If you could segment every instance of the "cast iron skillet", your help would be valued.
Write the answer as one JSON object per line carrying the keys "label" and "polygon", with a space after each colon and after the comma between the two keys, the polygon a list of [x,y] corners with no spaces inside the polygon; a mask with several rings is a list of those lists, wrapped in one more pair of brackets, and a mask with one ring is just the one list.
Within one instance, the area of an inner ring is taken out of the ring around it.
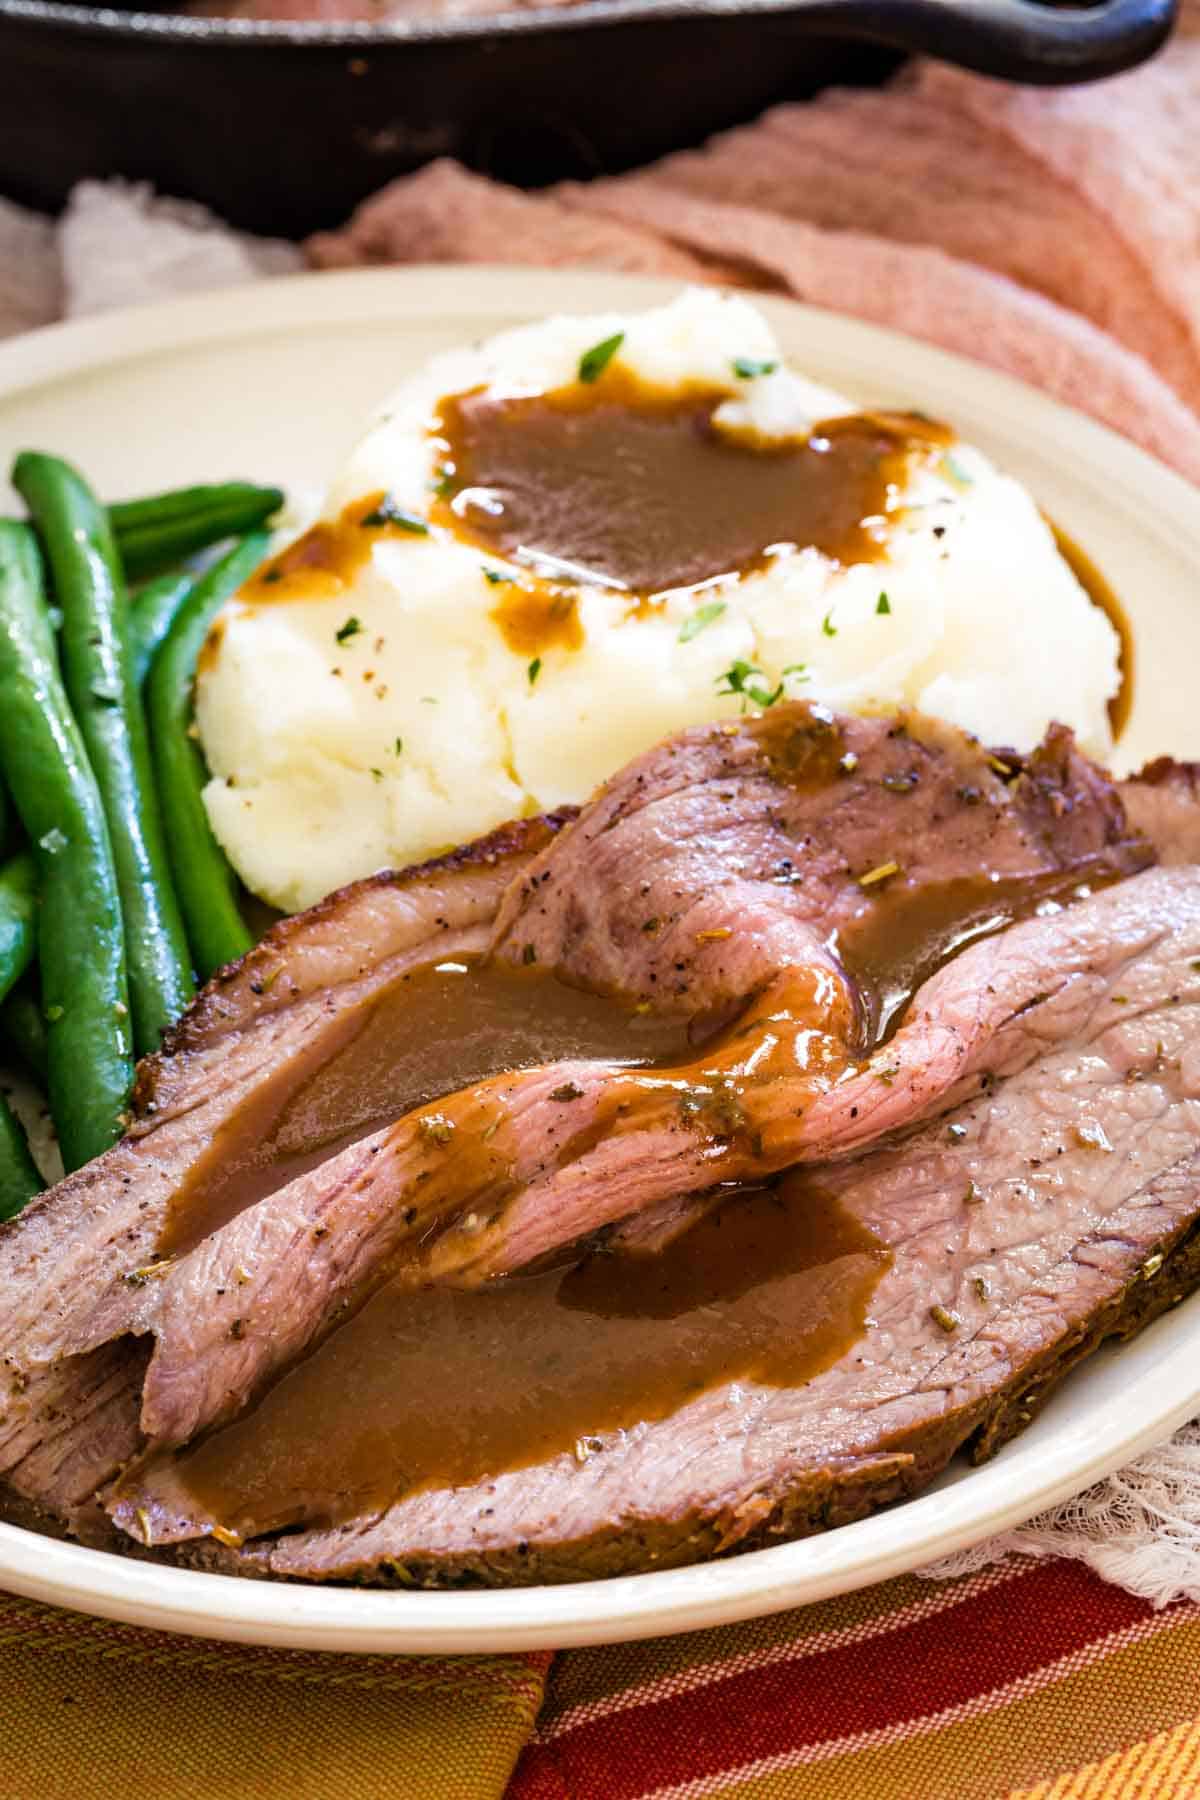
{"label": "cast iron skillet", "polygon": [[242,227],[292,236],[341,222],[358,201],[393,177],[442,154],[526,184],[627,168],[750,117],[770,103],[810,93],[831,80],[878,80],[902,52],[921,51],[1002,78],[1050,85],[1094,80],[1132,66],[1154,52],[1170,30],[1176,0],[1104,0],[1088,7],[1031,0],[596,0],[482,18],[352,24],[215,21],[32,0],[0,0],[0,192],[38,208],[56,208],[78,178],[116,173],[150,180],[164,191],[203,200]]}

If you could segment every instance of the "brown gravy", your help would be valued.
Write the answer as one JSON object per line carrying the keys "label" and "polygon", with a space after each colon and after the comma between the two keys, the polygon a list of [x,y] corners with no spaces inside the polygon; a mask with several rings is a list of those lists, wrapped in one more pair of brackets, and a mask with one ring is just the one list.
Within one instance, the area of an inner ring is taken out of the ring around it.
{"label": "brown gravy", "polygon": [[1114,741],[1119,739],[1129,719],[1133,702],[1135,662],[1132,629],[1127,615],[1116,593],[1087,553],[1052,521],[1048,519],[1060,553],[1093,603],[1105,614],[1118,636],[1120,647],[1118,664],[1121,685],[1107,706]]}
{"label": "brown gravy", "polygon": [[[888,1253],[837,1208],[812,1174],[731,1191],[662,1251],[593,1252],[581,1264],[464,1290],[414,1286],[403,1271],[269,1392],[253,1411],[180,1455],[175,1474],[209,1524],[241,1536],[375,1510],[408,1491],[469,1483],[576,1449],[588,1456],[590,1439],[666,1416],[703,1392],[735,1380],[795,1386],[836,1361],[857,1340]],[[847,1024],[826,1035],[837,1014],[838,989],[802,969],[773,985],[697,1054],[683,1025],[565,985],[541,970],[459,958],[413,970],[349,1017],[341,1049],[285,1094],[267,1131],[257,1125],[220,1160],[220,1185],[185,1198],[159,1250],[179,1252],[245,1205],[375,1124],[498,1072],[566,1056],[596,1056],[628,1065],[585,1137],[617,1131],[647,1104],[694,1108],[693,1121],[722,1137],[751,1133],[764,1070],[798,1071],[801,1048],[816,1085],[847,1064]],[[966,939],[994,929],[1078,884],[1079,874],[997,884],[982,874],[919,896],[880,892],[847,941],[847,965],[881,999],[857,1051],[886,1033],[909,990]],[[465,1122],[454,1157],[474,1154]]]}
{"label": "brown gravy", "polygon": [[[639,606],[668,591],[754,570],[791,547],[812,546],[841,563],[876,560],[887,546],[886,517],[915,462],[938,462],[955,440],[950,428],[915,413],[863,412],[820,422],[804,441],[781,444],[714,429],[712,415],[731,396],[725,391],[658,389],[615,367],[598,380],[536,395],[496,396],[480,390],[443,399],[432,433],[443,481],[425,519],[396,507],[382,489],[349,505],[335,521],[320,521],[262,566],[239,593],[239,604],[332,597],[348,589],[379,539],[416,541],[439,528],[496,556],[528,564],[529,575],[513,581],[501,570],[487,571],[497,590],[492,617],[513,652],[534,658],[551,649],[575,650],[584,641],[574,588],[584,581],[612,587]],[[1119,635],[1121,686],[1109,707],[1114,738],[1124,729],[1132,706],[1134,655],[1130,624],[1117,596],[1085,552],[1049,520],[1063,558]],[[202,652],[201,668],[213,665],[224,628],[219,617]]]}
{"label": "brown gravy", "polygon": [[239,592],[240,602],[253,605],[285,600],[334,597],[350,585],[359,569],[367,563],[374,544],[381,540],[415,540],[430,534],[424,520],[392,507],[388,495],[382,489],[348,505],[334,521],[319,521],[261,566]]}
{"label": "brown gravy", "polygon": [[[581,1262],[466,1292],[393,1280],[272,1389],[253,1411],[180,1454],[174,1474],[207,1523],[241,1538],[302,1523],[338,1522],[420,1489],[465,1485],[563,1453],[604,1454],[597,1438],[666,1416],[704,1392],[733,1381],[796,1386],[832,1364],[857,1341],[889,1253],[837,1206],[812,1175],[791,1174],[777,1184],[733,1189],[662,1251],[594,1251]],[[497,1071],[565,1055],[599,1055],[634,1065],[613,1093],[659,1084],[651,1064],[687,1065],[706,1106],[742,1106],[738,1042],[749,1032],[760,1044],[765,1010],[780,1033],[776,1054],[795,1067],[795,1035],[811,1012],[828,1013],[832,995],[798,993],[794,1018],[765,996],[697,1059],[681,1027],[561,984],[539,970],[456,961],[411,971],[357,1017],[341,1051],[287,1098],[266,1141],[272,1160],[258,1172],[265,1192],[373,1122]],[[1043,889],[998,887],[982,879],[954,884],[918,908],[881,896],[869,930],[857,933],[852,961],[859,974],[908,992],[915,967],[937,959],[938,932],[974,935],[1031,908]],[[216,1224],[211,1193],[200,1212],[192,1201],[176,1249]],[[225,1198],[227,1214],[250,1200],[244,1163]],[[678,1082],[663,1101],[679,1105]],[[621,1129],[611,1112],[600,1128]]]}
{"label": "brown gravy", "polygon": [[[1003,878],[987,868],[936,885],[926,880],[915,894],[902,880],[875,885],[857,917],[827,942],[859,989],[864,1006],[860,1049],[886,1039],[915,990],[964,946],[1026,918],[1048,903],[1067,904],[1079,896],[1084,883],[1096,890],[1130,873],[1126,860],[1120,855],[1101,859],[1093,866]],[[751,726],[776,780],[795,788],[821,788],[835,783],[846,743],[836,722],[818,705],[799,724],[791,710],[768,711]],[[904,721],[906,734],[919,741],[921,721]],[[997,757],[989,775],[1002,774],[1006,765]]]}
{"label": "brown gravy", "polygon": [[[703,1392],[736,1380],[795,1386],[834,1363],[858,1338],[889,1254],[808,1177],[791,1175],[775,1186],[742,1188],[701,1216],[681,1238],[657,1253],[593,1253],[582,1262],[469,1292],[391,1282],[275,1386],[252,1412],[179,1455],[179,1479],[213,1525],[242,1536],[372,1512],[410,1491],[467,1484],[564,1453],[603,1455],[603,1437],[668,1415]],[[761,565],[777,545],[811,544],[841,561],[871,559],[883,549],[883,518],[913,459],[940,457],[950,436],[919,418],[859,415],[819,425],[805,442],[780,448],[722,438],[711,425],[721,394],[656,394],[614,373],[591,387],[532,397],[460,396],[442,403],[438,451],[455,484],[431,506],[433,526],[529,568],[522,580],[497,579],[495,617],[512,649],[529,656],[582,641],[572,583],[597,580],[637,600]],[[718,1133],[753,1126],[751,1083],[741,1073],[739,1034],[763,1030],[762,1007],[750,1011],[698,1060],[683,1027],[525,970],[459,960],[411,972],[347,1017],[340,1050],[218,1149],[202,1194],[183,1192],[158,1249],[175,1255],[337,1148],[407,1111],[501,1072],[573,1055],[629,1064],[630,1074],[590,1133],[620,1130],[622,1108],[641,1090],[663,1086],[663,1105],[694,1104]],[[869,926],[847,947],[847,966],[878,999],[865,1037],[884,1038],[914,986],[958,948],[1078,885],[1078,874],[1035,883],[960,882],[911,904],[899,889],[873,895]],[[244,602],[336,594],[348,585],[378,538],[424,535],[376,494],[316,527],[270,562],[242,592]],[[848,1033],[815,1033],[813,996],[797,991],[794,1004],[773,996],[781,1067],[807,1041],[815,1083],[849,1053]],[[1061,553],[1122,636],[1122,688],[1111,709],[1117,734],[1131,701],[1132,643],[1120,603],[1079,548],[1057,532]],[[820,780],[833,747],[813,739],[787,778]],[[654,1080],[663,1064],[690,1077],[688,1091]]]}
{"label": "brown gravy", "polygon": [[864,1021],[866,1041],[875,1046],[890,1037],[915,991],[964,947],[1029,917],[1046,904],[1068,905],[1088,889],[1095,891],[1123,877],[1130,870],[1115,858],[1090,870],[1049,871],[1040,876],[994,879],[985,872],[924,888],[915,898],[901,889],[881,892],[847,944],[832,943],[860,987],[867,1015]]}
{"label": "brown gravy", "polygon": [[226,1129],[199,1185],[185,1184],[174,1197],[156,1252],[159,1257],[181,1254],[243,1210],[355,1139],[438,1097],[464,1089],[489,1076],[562,1058],[594,1057],[635,1067],[684,1059],[689,1054],[686,1025],[564,983],[545,971],[465,957],[413,968],[371,999],[346,1013],[338,1049],[312,1069],[296,1068],[290,1086],[271,1084],[271,1115],[239,1114],[236,1132]]}
{"label": "brown gravy", "polygon": [[874,560],[885,548],[884,518],[915,458],[940,459],[951,436],[944,428],[912,415],[856,414],[818,424],[806,440],[777,445],[716,430],[712,416],[729,395],[708,390],[659,390],[616,370],[590,386],[578,384],[548,393],[498,397],[481,390],[443,400],[434,444],[455,490],[437,499],[430,515],[460,538],[498,556],[522,561],[545,577],[598,583],[640,598],[760,567],[776,547],[814,546],[840,561]]}
{"label": "brown gravy", "polygon": [[210,1522],[241,1537],[304,1522],[333,1522],[375,1510],[410,1491],[471,1483],[560,1454],[604,1455],[596,1438],[667,1416],[706,1390],[741,1379],[776,1386],[798,1386],[835,1362],[861,1336],[874,1289],[891,1255],[812,1181],[790,1176],[775,1187],[740,1191],[708,1213],[663,1253],[596,1254],[573,1268],[504,1283],[478,1294],[387,1287],[268,1394],[255,1411],[180,1455],[175,1473]]}

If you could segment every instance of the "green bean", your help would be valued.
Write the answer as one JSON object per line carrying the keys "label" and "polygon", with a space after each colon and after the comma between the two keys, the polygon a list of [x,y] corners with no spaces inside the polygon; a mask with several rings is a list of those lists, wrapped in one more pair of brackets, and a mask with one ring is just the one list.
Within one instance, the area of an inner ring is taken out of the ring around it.
{"label": "green bean", "polygon": [[0,1221],[13,1218],[43,1189],[45,1185],[30,1153],[24,1132],[4,1096],[0,1094]]}
{"label": "green bean", "polygon": [[213,835],[201,794],[208,775],[201,751],[191,735],[195,665],[214,618],[226,599],[241,586],[261,561],[269,545],[269,533],[251,533],[206,572],[186,600],[152,666],[146,688],[147,714],[175,881],[196,966],[202,978],[249,950],[253,941],[238,908],[236,881]]}
{"label": "green bean", "polygon": [[149,583],[131,600],[128,617],[128,633],[131,668],[135,684],[141,691],[157,650],[164,640],[179,609],[194,585],[196,577],[188,573],[174,573],[159,578]]}
{"label": "green bean", "polygon": [[[0,996],[7,994],[29,966],[33,956],[36,903],[36,866],[32,853],[25,850],[0,870]],[[24,1133],[5,1099],[0,1095],[0,1220],[13,1217],[44,1185],[29,1152]]]}
{"label": "green bean", "polygon": [[33,854],[26,849],[0,868],[0,1001],[10,991],[32,962],[35,947],[37,870]]}
{"label": "green bean", "polygon": [[168,569],[196,551],[259,526],[283,505],[285,497],[281,490],[232,481],[223,485],[190,488],[112,505],[108,513],[128,579],[135,580]]}
{"label": "green bean", "polygon": [[28,1072],[45,1088],[47,1080],[47,1029],[35,987],[29,979],[19,983],[0,1006],[0,1042],[14,1051]]}
{"label": "green bean", "polygon": [[133,681],[126,637],[127,601],[106,515],[82,479],[67,463],[44,454],[22,453],[13,467],[13,483],[26,501],[47,550],[63,622],[60,635],[63,677],[101,794],[108,825],[123,912],[134,1042],[138,1055],[157,1049],[163,1032],[185,1009],[194,991],[187,939],[173,887],[140,696]]}
{"label": "green bean", "polygon": [[47,1034],[47,1089],[66,1168],[74,1169],[108,1147],[120,1133],[132,1083],[124,935],[110,841],[101,798],[59,675],[55,645],[44,597],[36,538],[27,527],[0,521],[0,763],[36,856],[41,897],[36,933]]}

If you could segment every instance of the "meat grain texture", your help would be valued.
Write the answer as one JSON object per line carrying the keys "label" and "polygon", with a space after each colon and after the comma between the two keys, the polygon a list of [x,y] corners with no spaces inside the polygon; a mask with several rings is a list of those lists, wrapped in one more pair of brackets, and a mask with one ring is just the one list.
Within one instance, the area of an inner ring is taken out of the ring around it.
{"label": "meat grain texture", "polygon": [[[163,1056],[142,1070],[135,1130],[0,1234],[0,1277],[10,1301],[0,1336],[0,1491],[10,1515],[242,1574],[390,1582],[564,1580],[680,1563],[833,1525],[917,1490],[961,1447],[985,1456],[1035,1413],[1056,1380],[1107,1335],[1135,1329],[1196,1281],[1200,1110],[1200,878],[1191,773],[1160,766],[1121,793],[1057,732],[1024,763],[924,720],[839,720],[817,708],[783,707],[762,719],[685,733],[623,770],[574,821],[532,822],[425,869],[356,886],[283,926],[203,995]],[[329,1528],[315,1496],[298,1496],[295,1530],[234,1547],[217,1543],[187,1490],[178,1450],[208,1426],[243,1412],[281,1371],[389,1278],[477,1283],[619,1224],[634,1232],[686,1221],[689,1193],[798,1162],[892,1253],[861,1341],[802,1388],[721,1386],[663,1420],[608,1435],[583,1462],[567,1454],[463,1488],[412,1492],[386,1510]],[[587,1062],[516,1072],[479,1085],[459,1129],[486,1131],[489,1093],[503,1106],[505,1177],[488,1230],[461,1230],[482,1196],[442,1176],[420,1183],[422,1159],[447,1156],[404,1119],[364,1133],[328,1160],[273,1189],[268,1168],[287,1142],[289,1105],[407,969],[438,956],[491,950],[698,1020],[718,1019],[818,971],[841,1007],[845,1060],[800,1096],[780,1078],[738,1088],[752,1124],[647,1120],[588,1141],[554,1136],[546,1093],[568,1082],[597,1107],[617,1073]],[[1033,915],[971,944],[918,984],[893,1036],[872,1050],[871,962],[881,917],[945,925],[985,869]],[[222,1148],[256,1143],[260,1196],[220,1217]],[[170,1207],[203,1190],[207,1230],[181,1256],[155,1259]],[[890,862],[886,899],[861,877]]]}

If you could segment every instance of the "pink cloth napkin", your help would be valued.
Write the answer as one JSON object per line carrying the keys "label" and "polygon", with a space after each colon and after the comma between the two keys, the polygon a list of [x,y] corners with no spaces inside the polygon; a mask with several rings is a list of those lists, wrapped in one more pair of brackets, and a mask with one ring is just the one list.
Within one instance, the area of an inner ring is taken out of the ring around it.
{"label": "pink cloth napkin", "polygon": [[1200,482],[1200,0],[1190,0],[1168,51],[1139,71],[1093,87],[1056,92],[1013,88],[939,66],[914,64],[885,91],[831,91],[811,103],[779,107],[755,123],[630,175],[527,195],[441,161],[393,183],[361,206],[343,229],[309,240],[306,255],[319,267],[418,262],[511,262],[611,268],[717,281],[783,293],[893,327],[1009,371],[1099,418]]}

